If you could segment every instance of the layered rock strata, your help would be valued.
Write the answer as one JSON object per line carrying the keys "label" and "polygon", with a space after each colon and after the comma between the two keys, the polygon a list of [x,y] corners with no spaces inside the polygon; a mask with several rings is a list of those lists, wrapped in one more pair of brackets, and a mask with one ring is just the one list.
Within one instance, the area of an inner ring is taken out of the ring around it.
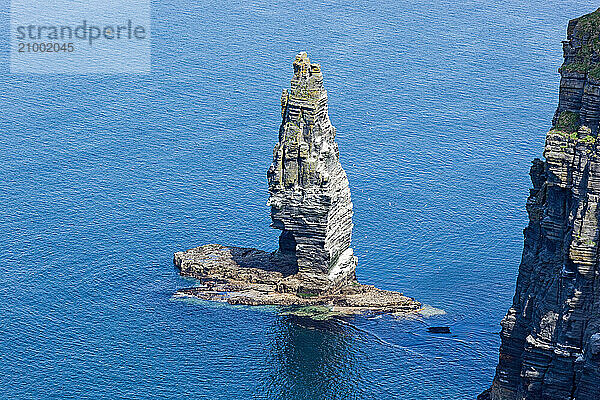
{"label": "layered rock strata", "polygon": [[281,98],[282,116],[278,142],[274,149],[272,164],[267,173],[269,186],[272,226],[281,230],[278,250],[270,253],[255,249],[209,245],[174,254],[174,262],[182,275],[200,280],[202,285],[177,291],[177,296],[192,296],[206,300],[225,301],[232,304],[318,306],[343,314],[371,311],[399,313],[412,313],[420,310],[420,303],[400,293],[382,290],[357,282],[355,275],[357,260],[351,247],[352,221],[353,212],[348,180],[339,160],[339,151],[335,139],[336,132],[328,116],[327,93],[323,86],[323,76],[319,65],[311,63],[306,53],[299,53],[293,63],[294,73],[289,90],[284,90]]}
{"label": "layered rock strata", "polygon": [[294,72],[290,90],[284,90],[281,97],[282,119],[279,134],[279,142],[274,149],[273,163],[267,172],[270,196],[268,203],[271,207],[272,226],[282,231],[279,240],[279,253],[293,265],[307,282],[313,280],[316,284],[315,289],[341,285],[353,280],[357,260],[350,247],[352,230],[352,206],[348,180],[339,160],[339,150],[335,139],[336,131],[329,119],[327,93],[323,86],[323,77],[320,66],[310,62],[306,53],[299,53],[293,64]]}
{"label": "layered rock strata", "polygon": [[600,399],[600,271],[598,260],[600,225],[598,206],[600,195],[600,148],[597,140],[600,116],[600,10],[570,22],[567,31],[567,41],[563,42],[565,62],[561,68],[560,98],[552,129],[547,135],[544,153],[545,161],[534,160],[530,173],[533,184],[527,203],[530,225],[524,230],[525,242],[513,304],[502,322],[500,357],[492,387],[481,395],[479,399],[507,400],[522,399],[533,400]]}

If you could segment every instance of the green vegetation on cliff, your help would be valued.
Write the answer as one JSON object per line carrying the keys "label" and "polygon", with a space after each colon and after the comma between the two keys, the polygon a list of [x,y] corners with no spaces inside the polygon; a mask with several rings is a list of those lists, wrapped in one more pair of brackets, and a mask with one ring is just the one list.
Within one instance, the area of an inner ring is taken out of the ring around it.
{"label": "green vegetation on cliff", "polygon": [[595,11],[591,13],[578,18],[577,23],[577,29],[583,32],[590,34],[598,34],[598,28],[600,24],[600,8]]}
{"label": "green vegetation on cliff", "polygon": [[[587,144],[595,144],[596,138],[588,127],[582,126],[580,124],[580,117],[578,113],[569,111],[562,111],[560,114],[555,127],[549,132],[551,133],[558,134],[573,142],[581,142]],[[563,144],[563,150],[567,150],[568,146]]]}
{"label": "green vegetation on cliff", "polygon": [[572,40],[576,40],[578,49],[573,61],[562,66],[563,70],[573,72],[586,73],[593,78],[600,79],[600,8],[594,12],[586,15],[577,19],[572,31],[573,35]]}
{"label": "green vegetation on cliff", "polygon": [[570,134],[578,131],[580,126],[579,121],[579,114],[575,112],[568,111],[564,111],[560,113],[555,129]]}

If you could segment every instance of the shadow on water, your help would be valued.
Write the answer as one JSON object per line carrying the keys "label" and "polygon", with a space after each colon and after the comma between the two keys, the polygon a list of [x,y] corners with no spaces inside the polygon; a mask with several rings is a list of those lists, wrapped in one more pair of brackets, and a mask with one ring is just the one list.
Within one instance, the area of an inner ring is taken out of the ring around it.
{"label": "shadow on water", "polygon": [[334,320],[316,321],[310,318],[287,315],[277,318],[269,356],[273,369],[255,398],[276,399],[325,399],[356,399],[361,385],[358,348],[356,333],[351,331],[348,327]]}

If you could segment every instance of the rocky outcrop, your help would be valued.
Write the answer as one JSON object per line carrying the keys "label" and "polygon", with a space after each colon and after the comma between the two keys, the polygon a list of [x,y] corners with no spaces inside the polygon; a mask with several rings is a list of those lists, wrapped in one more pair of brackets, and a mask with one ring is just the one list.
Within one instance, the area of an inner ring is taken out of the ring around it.
{"label": "rocky outcrop", "polygon": [[178,290],[176,296],[191,296],[207,300],[227,302],[231,304],[297,306],[327,306],[329,312],[345,315],[370,311],[396,313],[406,313],[415,312],[420,309],[420,304],[398,292],[387,291],[353,281],[334,291],[314,293],[306,290],[302,275],[290,274],[291,270],[281,270],[278,255],[250,248],[228,247],[217,245],[206,245],[198,248],[174,254],[175,264],[184,276],[198,279],[204,284],[196,287]]}
{"label": "rocky outcrop", "polygon": [[534,160],[530,173],[533,184],[527,204],[530,223],[524,232],[525,242],[513,304],[502,322],[500,357],[492,387],[481,395],[479,399],[507,400],[600,399],[600,270],[598,262],[599,224],[598,204],[600,197],[600,149],[597,137],[599,129],[600,103],[600,10],[570,22],[567,31],[568,40],[563,42],[565,62],[560,70],[561,76],[559,105],[553,121],[553,128],[547,135],[544,153],[545,161]]}
{"label": "rocky outcrop", "polygon": [[306,53],[299,53],[293,64],[294,72],[290,90],[284,90],[281,97],[282,119],[279,134],[279,142],[274,149],[273,162],[268,172],[272,226],[282,231],[279,240],[279,253],[295,267],[306,282],[315,282],[314,290],[336,287],[353,280],[357,260],[350,247],[352,230],[352,206],[348,180],[339,160],[339,150],[335,139],[336,131],[329,119],[327,93],[323,86],[323,78],[320,65],[311,63]]}
{"label": "rocky outcrop", "polygon": [[352,207],[348,180],[339,160],[339,151],[335,139],[336,132],[329,119],[327,97],[320,66],[310,62],[306,53],[299,53],[293,63],[294,71],[290,90],[284,90],[281,98],[282,116],[278,142],[274,150],[272,163],[267,174],[269,186],[272,226],[281,230],[278,250],[270,253],[255,249],[209,245],[174,254],[174,262],[181,275],[198,279],[202,285],[177,291],[177,296],[192,296],[207,300],[225,301],[232,304],[325,307],[330,312],[345,314],[369,311],[400,313],[411,313],[420,310],[420,303],[397,292],[386,291],[358,283],[355,276],[357,260],[351,247],[352,221]]}

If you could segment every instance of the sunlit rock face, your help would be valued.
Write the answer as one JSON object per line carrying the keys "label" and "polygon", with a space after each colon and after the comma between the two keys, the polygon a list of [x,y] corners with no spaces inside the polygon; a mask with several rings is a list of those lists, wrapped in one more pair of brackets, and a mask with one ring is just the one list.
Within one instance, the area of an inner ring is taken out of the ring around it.
{"label": "sunlit rock face", "polygon": [[348,180],[339,160],[338,146],[335,141],[336,131],[329,119],[327,93],[323,85],[323,77],[320,66],[311,62],[305,52],[298,54],[293,64],[294,75],[291,81],[291,89],[283,91],[281,99],[282,121],[279,132],[279,141],[274,149],[273,162],[268,171],[268,177],[270,197],[268,203],[271,208],[272,226],[282,231],[279,240],[279,252],[282,262],[289,262],[297,269],[299,278],[304,282],[313,282],[315,290],[337,287],[354,279],[357,260],[351,248],[352,222],[352,206]]}
{"label": "sunlit rock face", "polygon": [[597,138],[600,116],[600,10],[568,23],[568,40],[564,42],[565,62],[561,68],[560,98],[552,129],[547,135],[544,155],[545,161],[535,160],[530,173],[533,184],[527,204],[529,224],[525,231],[524,249],[513,303],[502,323],[500,357],[492,387],[481,395],[479,399],[508,400],[556,400],[575,399],[579,400],[600,399],[600,271],[598,261],[600,215],[598,207],[600,196],[600,150]]}

